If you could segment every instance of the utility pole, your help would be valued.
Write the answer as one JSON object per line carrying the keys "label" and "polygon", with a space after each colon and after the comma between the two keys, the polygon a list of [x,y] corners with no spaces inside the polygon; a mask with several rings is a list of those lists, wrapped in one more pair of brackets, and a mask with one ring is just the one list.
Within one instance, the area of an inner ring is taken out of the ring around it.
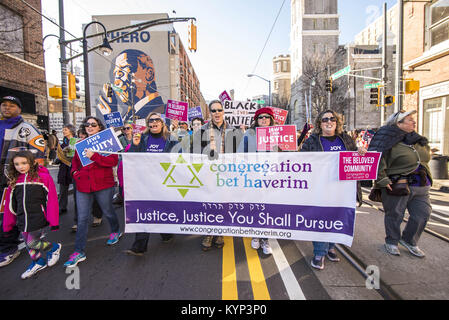
{"label": "utility pole", "polygon": [[60,29],[59,27],[60,34],[59,38],[60,50],[61,75],[62,105],[63,124],[66,125],[70,123],[70,120],[68,104],[68,98],[67,75],[67,71],[65,43],[64,44],[65,39],[64,22],[64,15],[63,0],[59,0],[59,21]]}
{"label": "utility pole", "polygon": [[403,0],[398,0],[398,30],[396,46],[396,64],[395,87],[395,97],[394,112],[398,112],[402,107],[402,103],[403,97],[402,93],[403,61]]}
{"label": "utility pole", "polygon": [[382,83],[381,98],[380,96],[381,102],[381,125],[383,125],[385,120],[385,108],[383,105],[384,98],[386,90],[386,84],[388,79],[387,76],[387,21],[387,3],[385,2],[383,6],[383,38],[382,61]]}

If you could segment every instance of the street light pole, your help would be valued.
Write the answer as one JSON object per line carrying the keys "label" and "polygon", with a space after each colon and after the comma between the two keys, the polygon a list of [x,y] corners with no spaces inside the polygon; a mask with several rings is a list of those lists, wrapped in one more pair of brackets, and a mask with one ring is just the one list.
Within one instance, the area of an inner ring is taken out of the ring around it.
{"label": "street light pole", "polygon": [[263,80],[268,82],[269,86],[269,105],[272,106],[271,95],[271,81],[259,76],[255,74],[249,74],[246,76],[251,77],[255,76]]}
{"label": "street light pole", "polygon": [[59,33],[60,52],[61,74],[61,80],[62,102],[62,106],[63,124],[65,125],[69,124],[70,120],[69,112],[68,107],[68,99],[67,76],[67,71],[66,52],[64,43],[65,39],[64,22],[64,17],[63,0],[59,0],[59,26],[60,24]]}
{"label": "street light pole", "polygon": [[89,26],[94,23],[98,24],[102,26],[104,30],[104,35],[103,44],[100,48],[105,55],[109,55],[112,50],[107,40],[107,32],[105,26],[100,22],[96,21],[92,21],[85,26],[83,30],[83,51],[84,69],[85,103],[85,107],[86,117],[91,116],[90,90],[89,83],[88,57],[88,52],[86,35],[86,31]]}

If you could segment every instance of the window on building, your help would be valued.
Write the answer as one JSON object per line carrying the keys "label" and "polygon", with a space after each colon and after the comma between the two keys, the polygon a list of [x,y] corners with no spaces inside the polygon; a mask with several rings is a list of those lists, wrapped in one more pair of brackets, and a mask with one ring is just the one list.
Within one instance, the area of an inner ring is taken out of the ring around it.
{"label": "window on building", "polygon": [[431,147],[441,148],[440,144],[441,144],[443,136],[444,130],[444,123],[443,121],[444,117],[443,112],[446,109],[449,96],[445,96],[426,100],[424,100],[423,107],[424,114],[423,119],[423,135],[428,138]]}
{"label": "window on building", "polygon": [[426,7],[426,48],[428,49],[440,43],[449,39],[449,0],[439,0],[430,5]]}
{"label": "window on building", "polygon": [[24,59],[23,26],[23,21],[21,16],[2,5],[0,5],[0,30],[2,30],[0,33],[0,49],[1,51],[15,56]]}

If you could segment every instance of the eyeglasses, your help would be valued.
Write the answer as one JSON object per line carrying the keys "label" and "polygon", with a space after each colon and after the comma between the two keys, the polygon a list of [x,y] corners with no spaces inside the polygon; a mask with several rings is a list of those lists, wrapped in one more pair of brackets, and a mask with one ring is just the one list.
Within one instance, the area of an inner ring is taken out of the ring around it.
{"label": "eyeglasses", "polygon": [[257,119],[268,119],[272,118],[268,115],[261,115],[257,117],[259,118]]}
{"label": "eyeglasses", "polygon": [[324,117],[326,118],[322,118],[321,121],[322,122],[327,123],[325,122],[332,121],[330,122],[335,122],[337,121],[336,117]]}
{"label": "eyeglasses", "polygon": [[90,126],[92,127],[96,127],[99,125],[96,123],[92,122],[88,122],[84,125],[86,128]]}
{"label": "eyeglasses", "polygon": [[223,109],[211,109],[210,111],[212,112],[210,113],[223,112]]}
{"label": "eyeglasses", "polygon": [[152,118],[154,119],[150,119],[149,118],[148,123],[152,123],[156,121],[162,122],[162,119],[158,118],[156,119]]}
{"label": "eyeglasses", "polygon": [[123,130],[132,130],[132,127],[124,127]]}

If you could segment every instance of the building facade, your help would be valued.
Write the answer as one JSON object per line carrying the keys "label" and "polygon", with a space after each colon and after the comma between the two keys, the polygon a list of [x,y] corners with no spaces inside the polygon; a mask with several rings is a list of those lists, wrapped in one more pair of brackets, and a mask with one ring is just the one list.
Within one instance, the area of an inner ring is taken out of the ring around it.
{"label": "building facade", "polygon": [[[112,55],[106,58],[100,55],[91,53],[89,59],[89,70],[92,107],[96,108],[92,113],[107,113],[119,110],[125,120],[136,118],[144,118],[151,112],[165,113],[167,99],[188,102],[189,107],[202,106],[204,115],[207,110],[205,102],[200,90],[200,84],[198,78],[181,41],[172,24],[166,24],[153,27],[133,33],[111,43],[113,51]],[[111,40],[127,33],[132,29],[114,31],[114,29],[161,18],[168,18],[168,14],[162,13],[160,14],[111,15],[93,16],[92,19],[103,23],[108,31],[108,38]],[[109,83],[114,85],[114,95],[106,98],[104,87]],[[89,38],[89,46],[97,45],[101,38]],[[92,34],[102,32],[92,27],[87,33]]]}
{"label": "building facade", "polygon": [[[25,120],[30,122],[42,129],[48,129],[47,91],[44,62],[44,54],[42,44],[42,20],[40,15],[20,1],[10,0],[5,0],[0,3],[0,49],[0,96],[12,95],[19,97],[23,104],[22,115]],[[28,3],[38,10],[41,10],[41,0],[29,0]]]}
{"label": "building facade", "polygon": [[286,108],[290,102],[291,90],[291,66],[290,55],[280,55],[273,58],[273,76],[272,81],[273,85],[272,92],[272,106]]}
{"label": "building facade", "polygon": [[432,148],[436,148],[439,154],[449,155],[449,35],[448,31],[449,23],[449,2],[444,0],[435,0],[430,3],[404,2],[404,54],[403,58],[404,78],[420,81],[420,90],[412,94],[406,94],[404,98],[404,108],[418,110],[418,132],[428,138]]}
{"label": "building facade", "polygon": [[291,60],[291,95],[290,104],[291,122],[301,127],[304,123],[306,118],[305,105],[305,101],[303,89],[304,85],[301,79],[304,69],[303,63],[307,56],[327,55],[331,55],[338,49],[339,37],[340,32],[339,27],[338,0],[291,0],[291,32],[290,36],[291,40],[290,54]]}

